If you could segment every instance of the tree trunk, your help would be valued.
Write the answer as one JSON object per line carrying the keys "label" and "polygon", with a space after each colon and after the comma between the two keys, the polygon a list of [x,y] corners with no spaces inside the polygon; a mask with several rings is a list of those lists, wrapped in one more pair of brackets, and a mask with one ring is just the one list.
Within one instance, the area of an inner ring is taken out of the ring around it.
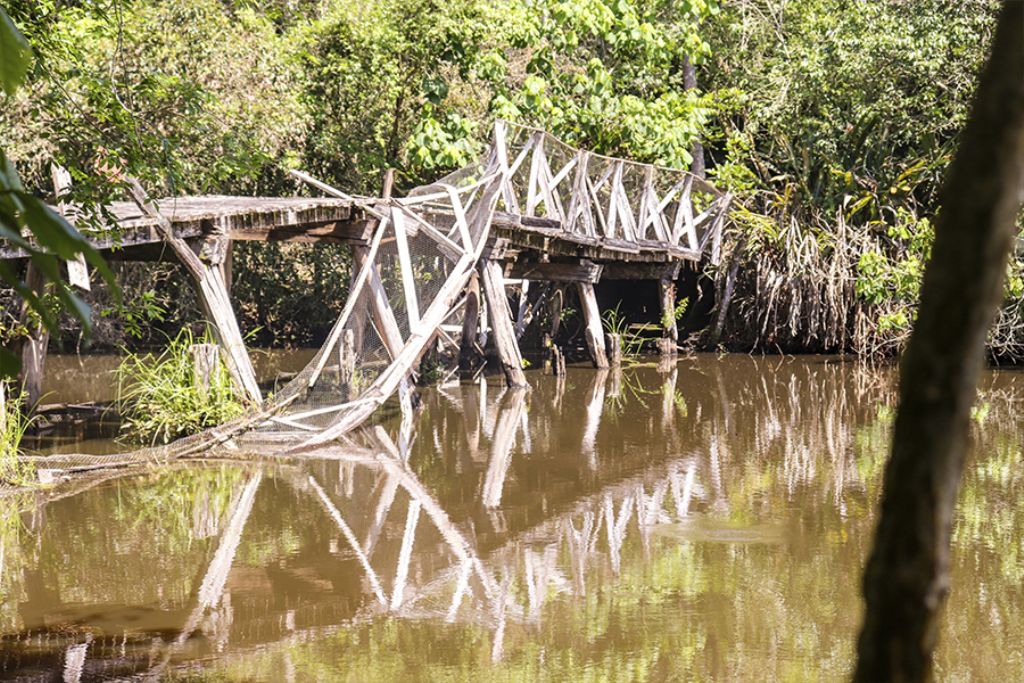
{"label": "tree trunk", "polygon": [[[703,146],[699,138],[694,141],[691,152],[693,158],[690,169],[693,174],[701,178],[706,178],[706,171]],[[684,57],[683,68],[683,82],[685,90],[697,89],[696,69],[689,57]]]}
{"label": "tree trunk", "polygon": [[969,120],[943,188],[932,258],[925,273],[918,319],[902,361],[899,406],[890,458],[885,473],[880,516],[873,550],[863,577],[866,612],[859,642],[855,682],[932,681],[932,655],[937,640],[940,608],[947,593],[952,514],[963,464],[970,410],[984,358],[984,340],[1001,299],[1007,258],[1013,243],[1016,215],[1021,202],[1024,162],[1024,3],[1010,0],[1002,8],[989,62],[982,74]]}

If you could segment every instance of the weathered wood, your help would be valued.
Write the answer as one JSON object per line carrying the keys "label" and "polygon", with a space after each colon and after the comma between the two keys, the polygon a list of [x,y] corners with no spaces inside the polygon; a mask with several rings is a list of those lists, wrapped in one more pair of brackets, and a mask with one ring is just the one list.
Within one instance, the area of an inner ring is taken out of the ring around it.
{"label": "weathered wood", "polygon": [[321,444],[339,437],[367,419],[373,411],[405,383],[413,365],[420,356],[437,329],[451,313],[452,307],[464,290],[474,266],[479,260],[486,243],[503,174],[492,172],[479,181],[486,188],[474,203],[467,215],[473,242],[467,245],[467,252],[452,268],[446,280],[422,315],[419,326],[412,330],[401,350],[384,372],[380,374],[364,394],[370,401],[339,412],[328,428],[292,450],[298,450]]}
{"label": "weathered wood", "polygon": [[616,262],[604,263],[600,278],[605,281],[612,280],[677,280],[681,267],[681,262],[675,261],[668,263],[650,263]]}
{"label": "weathered wood", "polygon": [[608,368],[609,364],[605,346],[605,342],[600,313],[593,284],[589,283],[579,282],[576,285],[585,322],[585,335],[588,348],[593,363],[596,368]]}
{"label": "weathered wood", "polygon": [[676,355],[678,342],[678,327],[675,315],[676,299],[676,286],[674,280],[662,279],[659,282],[659,301],[660,305],[662,334],[659,343],[659,352],[666,357]]}
{"label": "weathered wood", "polygon": [[607,333],[607,342],[609,361],[610,366],[613,367],[620,366],[622,361],[622,349],[621,336],[616,333]]}
{"label": "weathered wood", "polygon": [[530,280],[540,280],[552,282],[588,282],[592,284],[597,283],[602,278],[603,266],[588,260],[582,259],[575,262],[548,262],[544,263],[517,261],[508,265],[507,276],[511,278],[522,278]]}
{"label": "weathered wood", "polygon": [[[196,255],[185,241],[176,235],[170,221],[160,213],[158,206],[150,200],[138,182],[134,179],[130,181],[129,190],[139,209],[154,220],[168,243],[192,277],[197,288],[198,297],[211,328],[224,353],[229,371],[236,386],[242,396],[255,403],[262,403],[262,396],[256,380],[255,373],[230,302],[219,264],[209,264]],[[227,241],[226,236],[220,236],[220,241]]]}
{"label": "weathered wood", "polygon": [[512,314],[504,286],[504,279],[500,263],[492,260],[485,260],[479,265],[484,294],[488,308],[490,325],[494,335],[495,346],[508,385],[515,387],[527,385],[523,367],[522,357],[516,339],[512,319]]}
{"label": "weathered wood", "polygon": [[[31,408],[38,404],[41,394],[46,354],[50,335],[45,326],[34,320],[27,303],[23,303],[19,319],[28,332],[22,342],[21,353],[21,367],[19,373],[19,382],[26,407]],[[45,278],[31,262],[26,265],[25,285],[40,298],[45,291]]]}
{"label": "weathered wood", "polygon": [[466,301],[463,313],[463,321],[459,357],[460,370],[464,372],[471,372],[478,367],[482,353],[477,341],[480,319],[480,287],[478,273],[473,271],[466,289]]}
{"label": "weathered wood", "polygon": [[214,344],[194,344],[190,348],[193,370],[194,383],[198,387],[200,394],[205,396],[209,390],[218,368],[219,362],[219,347]]}

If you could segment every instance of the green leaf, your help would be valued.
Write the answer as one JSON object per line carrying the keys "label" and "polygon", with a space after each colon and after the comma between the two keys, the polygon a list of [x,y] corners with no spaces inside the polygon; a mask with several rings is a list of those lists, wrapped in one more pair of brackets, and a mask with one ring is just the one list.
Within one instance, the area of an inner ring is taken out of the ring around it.
{"label": "green leaf", "polygon": [[0,86],[8,96],[12,96],[17,88],[24,82],[31,60],[31,50],[27,42],[4,9],[0,6]]}

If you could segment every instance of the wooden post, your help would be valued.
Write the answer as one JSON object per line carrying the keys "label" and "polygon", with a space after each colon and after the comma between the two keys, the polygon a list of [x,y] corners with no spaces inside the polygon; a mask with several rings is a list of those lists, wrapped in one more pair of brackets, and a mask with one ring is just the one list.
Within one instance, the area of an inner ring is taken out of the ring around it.
{"label": "wooden post", "polygon": [[472,372],[478,365],[481,354],[477,341],[477,333],[479,328],[480,306],[480,287],[478,274],[473,271],[466,289],[466,302],[464,308],[464,313],[462,333],[460,341],[460,353],[459,362],[461,372]]}
{"label": "wooden post", "polygon": [[[45,326],[40,323],[33,322],[28,305],[23,303],[20,318],[29,333],[23,341],[21,351],[21,366],[19,378],[25,404],[30,409],[36,405],[40,398],[46,353],[50,335]],[[38,296],[43,296],[46,282],[41,274],[30,261],[27,265],[25,282],[27,287]]]}
{"label": "wooden post", "polygon": [[355,349],[355,336],[352,329],[346,329],[343,334],[338,346],[339,376],[339,387],[342,395],[347,401],[354,393],[352,383],[355,376],[355,370],[357,362],[357,355]]}
{"label": "wooden post", "polygon": [[621,335],[610,332],[607,336],[607,343],[609,360],[610,366],[617,367],[621,365],[622,358]]}
{"label": "wooden post", "polygon": [[609,367],[600,313],[593,284],[586,282],[577,282],[576,285],[586,326],[585,332],[588,349],[593,363],[596,368],[605,368]]}
{"label": "wooden post", "polygon": [[662,336],[659,342],[660,353],[665,356],[672,356],[677,354],[678,334],[678,328],[675,316],[676,298],[676,288],[675,281],[663,278],[659,282],[659,296],[661,315]]}
{"label": "wooden post", "polygon": [[205,261],[195,254],[183,239],[175,235],[171,224],[159,211],[155,203],[151,201],[137,180],[131,179],[129,186],[130,195],[143,213],[157,220],[157,227],[195,282],[199,299],[211,328],[225,356],[226,363],[232,379],[240,393],[254,403],[262,403],[262,396],[256,380],[254,368],[245,346],[238,323],[232,308],[221,268],[228,241],[227,235],[215,235],[208,238],[203,248],[203,252],[209,260]]}
{"label": "wooden post", "polygon": [[194,381],[201,395],[205,396],[208,392],[219,363],[219,348],[214,344],[193,344],[191,348]]}
{"label": "wooden post", "polygon": [[515,331],[512,322],[512,314],[505,291],[503,269],[498,261],[488,259],[481,262],[481,271],[484,293],[489,311],[489,317],[494,335],[495,344],[506,380],[509,386],[527,386],[521,355],[515,335]]}

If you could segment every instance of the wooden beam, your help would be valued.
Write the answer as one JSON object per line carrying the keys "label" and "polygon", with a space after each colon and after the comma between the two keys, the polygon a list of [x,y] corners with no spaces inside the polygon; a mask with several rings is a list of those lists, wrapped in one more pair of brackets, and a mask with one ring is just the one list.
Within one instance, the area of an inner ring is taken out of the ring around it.
{"label": "wooden beam", "polygon": [[460,368],[463,372],[471,372],[478,367],[481,351],[477,341],[479,327],[480,307],[480,299],[481,293],[478,273],[473,271],[466,289],[466,301],[463,319],[463,327],[460,342],[459,362]]}
{"label": "wooden beam", "polygon": [[613,262],[604,263],[601,276],[603,280],[676,280],[682,265],[680,261],[665,263],[655,263]]}
{"label": "wooden beam", "polygon": [[586,340],[593,364],[597,368],[605,368],[610,367],[606,351],[604,335],[600,313],[593,284],[579,281],[576,285],[586,326],[585,331]]}
{"label": "wooden beam", "polygon": [[483,260],[479,266],[489,313],[489,318],[494,335],[495,344],[506,380],[510,387],[527,386],[520,350],[518,346],[512,321],[512,314],[504,286],[504,277],[500,263],[493,260]]}
{"label": "wooden beam", "polygon": [[536,262],[518,261],[510,263],[506,268],[506,276],[515,279],[541,280],[553,282],[587,282],[593,284],[601,280],[603,270],[603,266],[588,260],[582,259],[577,261],[540,263]]}
{"label": "wooden beam", "polygon": [[[137,180],[132,179],[128,189],[140,210],[156,223],[164,238],[193,278],[199,299],[211,329],[223,351],[230,375],[238,391],[249,400],[257,404],[262,402],[262,396],[255,377],[255,372],[229,299],[219,262],[209,263],[197,256],[183,239],[176,236],[172,225],[155,203],[151,201]],[[218,242],[226,243],[228,238],[225,234],[218,237],[211,237],[210,254],[219,253]]]}

